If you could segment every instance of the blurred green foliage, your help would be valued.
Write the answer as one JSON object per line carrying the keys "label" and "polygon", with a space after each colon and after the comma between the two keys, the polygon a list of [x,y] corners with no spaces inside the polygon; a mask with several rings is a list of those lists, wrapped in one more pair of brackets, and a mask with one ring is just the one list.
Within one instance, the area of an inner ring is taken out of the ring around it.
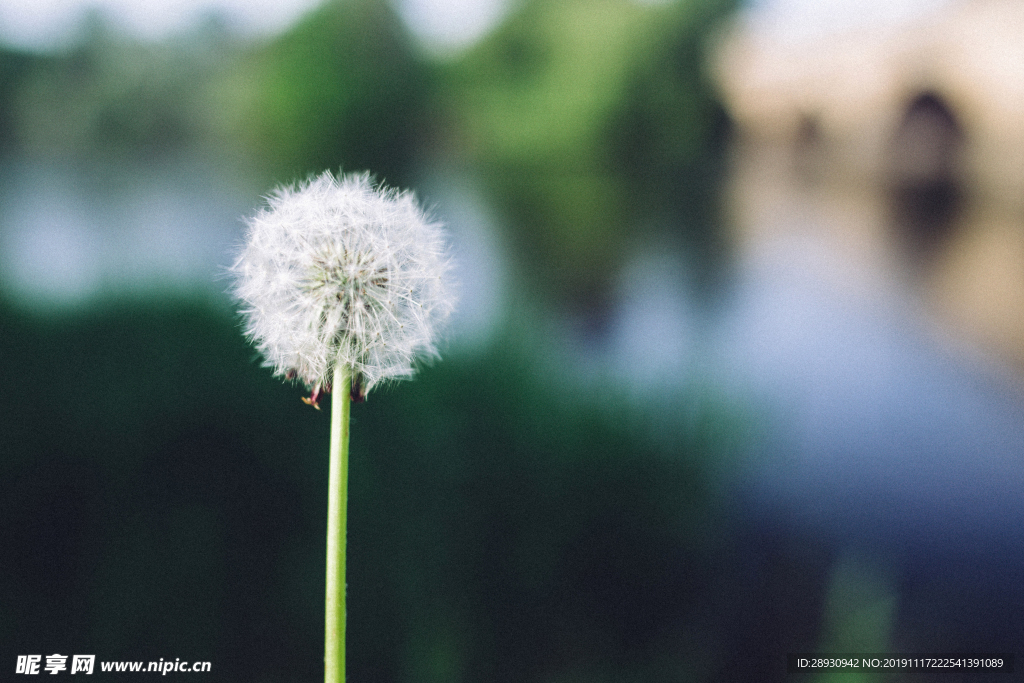
{"label": "blurred green foliage", "polygon": [[0,126],[9,121],[4,136],[28,153],[87,158],[96,154],[146,154],[182,151],[237,159],[268,187],[326,169],[369,170],[392,184],[409,185],[425,167],[454,165],[484,179],[490,200],[499,208],[524,277],[543,298],[587,309],[602,309],[624,256],[654,232],[670,235],[693,254],[697,270],[713,271],[720,257],[716,197],[726,119],[705,76],[704,55],[709,33],[733,6],[735,0],[696,0],[647,4],[624,0],[526,0],[491,34],[469,50],[445,61],[422,55],[387,0],[329,0],[284,34],[268,42],[238,44],[216,20],[175,42],[148,46],[115,35],[97,15],[78,46],[60,55],[29,56],[12,53],[0,57]]}
{"label": "blurred green foliage", "polygon": [[370,170],[396,184],[407,178],[424,130],[425,102],[430,84],[426,67],[416,59],[413,43],[389,4],[383,0],[330,0],[311,13],[287,33],[269,44],[248,47],[235,57],[234,65],[216,86],[217,95],[227,113],[228,133],[282,181],[341,166],[348,171]]}
{"label": "blurred green foliage", "polygon": [[269,183],[288,181],[325,168],[368,169],[397,183],[407,177],[423,128],[424,101],[430,85],[425,66],[415,58],[412,42],[388,3],[378,0],[335,0],[319,7],[283,36],[269,42],[241,43],[234,40],[223,25],[214,19],[179,40],[157,44],[139,43],[113,32],[101,15],[92,15],[80,42],[62,53],[41,55],[11,52],[0,55],[0,124],[10,121],[4,134],[16,142],[10,149],[33,155],[88,157],[95,154],[142,154],[186,152],[241,160]]}
{"label": "blurred green foliage", "polygon": [[0,48],[0,155],[7,155],[16,151],[16,120],[14,115],[15,103],[19,87],[32,64],[32,60],[28,55],[18,52]]}
{"label": "blurred green foliage", "polygon": [[17,63],[24,63],[2,109],[11,122],[12,151],[35,157],[52,157],[73,160],[101,157],[148,157],[211,145],[215,128],[207,88],[230,46],[222,26],[208,23],[190,43],[149,44],[131,40],[113,31],[100,14],[90,14],[80,42],[63,52],[54,54],[14,54],[5,60],[9,63],[15,55]]}
{"label": "blurred green foliage", "polygon": [[[845,557],[834,566],[824,607],[823,640],[819,645],[819,651],[833,653],[874,652],[893,652],[892,634],[898,596],[893,579],[861,558]],[[821,672],[812,679],[817,683],[865,683],[879,678],[877,672],[833,672]]]}
{"label": "blurred green foliage", "polygon": [[[521,338],[506,336],[486,351],[452,356],[412,381],[376,392],[353,412],[349,570],[350,672],[354,680],[421,681],[679,680],[679,672],[707,681],[724,665],[725,621],[698,619],[733,603],[722,580],[731,553],[716,473],[726,450],[719,410],[707,404],[671,434],[652,435],[644,410],[577,398],[540,380],[533,350]],[[281,384],[259,365],[230,314],[216,307],[164,300],[105,306],[92,313],[40,318],[0,306],[0,378],[7,390],[0,395],[0,510],[5,534],[0,583],[0,640],[18,652],[65,648],[115,659],[174,657],[211,660],[220,680],[315,680],[321,661],[328,418],[299,402],[300,390]],[[695,413],[691,402],[662,410]]]}
{"label": "blurred green foliage", "polygon": [[516,245],[529,273],[553,291],[567,292],[571,299],[585,299],[608,289],[624,255],[653,224],[668,224],[673,232],[686,234],[690,248],[712,247],[714,218],[713,196],[717,183],[725,118],[706,79],[703,55],[709,31],[735,3],[725,0],[644,4],[623,0],[529,0],[495,32],[445,70],[448,105],[461,134],[466,153],[487,180],[491,195],[515,227]]}

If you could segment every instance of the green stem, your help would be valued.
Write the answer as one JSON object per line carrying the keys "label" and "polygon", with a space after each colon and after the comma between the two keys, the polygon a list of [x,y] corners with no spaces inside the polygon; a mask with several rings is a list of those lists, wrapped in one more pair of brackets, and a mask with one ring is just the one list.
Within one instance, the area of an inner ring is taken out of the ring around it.
{"label": "green stem", "polygon": [[346,548],[350,391],[351,378],[348,367],[339,365],[335,368],[332,387],[327,542],[325,645],[325,683],[345,683],[346,595]]}

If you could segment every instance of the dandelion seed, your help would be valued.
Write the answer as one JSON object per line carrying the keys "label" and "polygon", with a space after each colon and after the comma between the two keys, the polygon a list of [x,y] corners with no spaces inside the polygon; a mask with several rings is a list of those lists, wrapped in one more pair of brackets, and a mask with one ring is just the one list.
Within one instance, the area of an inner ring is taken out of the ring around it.
{"label": "dandelion seed", "polygon": [[452,311],[452,298],[445,283],[449,265],[442,228],[426,216],[411,193],[374,186],[368,174],[336,176],[327,172],[298,185],[279,188],[268,197],[267,205],[249,219],[246,245],[232,268],[236,278],[235,295],[241,303],[246,333],[278,376],[302,380],[313,393],[309,401],[312,405],[327,391],[336,365],[348,366],[353,380],[353,398],[360,398],[381,381],[412,376],[417,358],[436,356],[438,332]]}

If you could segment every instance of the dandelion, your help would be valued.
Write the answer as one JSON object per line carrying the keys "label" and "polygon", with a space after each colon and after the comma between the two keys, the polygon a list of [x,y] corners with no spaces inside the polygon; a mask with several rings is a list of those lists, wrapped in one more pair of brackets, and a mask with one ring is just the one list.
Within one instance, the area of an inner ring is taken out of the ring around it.
{"label": "dandelion", "polygon": [[336,366],[349,368],[358,399],[382,380],[411,377],[416,358],[436,356],[437,331],[451,313],[452,305],[445,280],[448,269],[442,228],[424,215],[412,194],[373,186],[368,174],[342,176],[339,180],[329,171],[296,187],[282,187],[269,197],[268,204],[249,221],[248,243],[233,267],[237,277],[236,296],[242,302],[247,334],[278,376],[301,380],[313,391],[309,402],[316,405],[320,395],[329,389]]}
{"label": "dandelion", "polygon": [[453,306],[446,279],[449,268],[442,228],[426,216],[410,193],[373,185],[368,174],[337,176],[328,171],[299,185],[277,189],[249,222],[246,245],[232,268],[247,334],[277,376],[302,382],[312,391],[306,402],[319,409],[319,400],[333,388],[329,478],[325,639],[325,682],[340,683],[345,677],[345,597],[348,455],[350,399],[358,401],[381,381],[411,377],[416,360],[437,355],[436,339]]}

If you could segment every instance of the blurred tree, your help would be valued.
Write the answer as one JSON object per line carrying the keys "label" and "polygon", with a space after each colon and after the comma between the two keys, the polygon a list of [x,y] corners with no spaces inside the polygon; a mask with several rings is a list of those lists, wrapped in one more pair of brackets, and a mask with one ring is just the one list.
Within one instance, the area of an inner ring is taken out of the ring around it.
{"label": "blurred tree", "polygon": [[416,153],[428,83],[426,67],[415,59],[411,42],[389,4],[383,0],[331,0],[304,18],[297,26],[269,44],[255,47],[239,57],[232,71],[218,89],[228,116],[227,129],[281,180],[326,169],[369,170],[399,185]]}
{"label": "blurred tree", "polygon": [[[88,16],[78,43],[66,52],[33,59],[28,63],[13,54],[0,59],[0,142],[8,136],[31,154],[89,157],[96,154],[150,154],[184,149],[242,158],[270,183],[329,168],[368,169],[399,184],[416,152],[429,80],[426,67],[416,59],[403,27],[385,0],[334,0],[319,7],[288,32],[266,43],[235,43],[223,22],[213,16],[195,31],[163,43],[139,43],[114,32],[102,13]],[[9,133],[1,127],[10,119]]]}
{"label": "blurred tree", "polygon": [[484,171],[492,193],[515,227],[519,252],[533,267],[529,274],[580,303],[596,298],[598,307],[634,231],[649,222],[697,223],[697,236],[706,238],[713,222],[707,217],[710,189],[714,184],[724,117],[703,74],[703,48],[710,26],[735,4],[730,0],[709,0],[651,5],[622,0],[529,0],[498,30],[448,68],[449,107],[469,158]]}
{"label": "blurred tree", "polygon": [[139,43],[116,33],[101,14],[94,12],[87,17],[79,42],[67,51],[34,59],[31,68],[19,85],[13,103],[16,138],[22,151],[30,154],[94,159],[96,154],[107,156],[138,156],[172,152],[210,142],[211,124],[206,88],[228,46],[225,30],[211,25],[196,35],[183,37],[182,43]]}
{"label": "blurred tree", "polygon": [[7,155],[17,150],[18,144],[16,129],[16,97],[27,75],[41,58],[27,53],[0,48],[0,155]]}

